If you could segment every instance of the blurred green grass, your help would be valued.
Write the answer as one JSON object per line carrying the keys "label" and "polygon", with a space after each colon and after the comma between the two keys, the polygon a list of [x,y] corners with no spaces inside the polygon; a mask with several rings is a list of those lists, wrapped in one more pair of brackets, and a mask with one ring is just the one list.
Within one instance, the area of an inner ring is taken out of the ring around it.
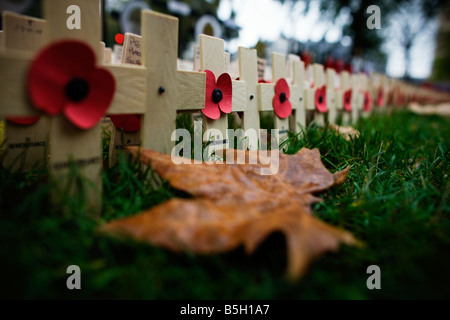
{"label": "blurred green grass", "polygon": [[[1,298],[112,299],[406,299],[450,298],[450,205],[448,199],[450,190],[449,175],[450,126],[448,120],[435,116],[418,116],[406,111],[398,111],[391,114],[374,114],[368,119],[362,119],[357,126],[361,133],[359,138],[347,141],[328,128],[311,127],[300,135],[290,134],[290,140],[282,147],[291,155],[303,147],[319,149],[325,166],[332,172],[351,166],[349,177],[343,185],[320,194],[324,201],[313,206],[314,214],[328,223],[348,230],[365,243],[364,249],[343,247],[336,253],[329,253],[314,262],[300,281],[292,283],[285,279],[286,258],[285,241],[282,235],[274,234],[250,257],[241,248],[221,255],[199,256],[186,253],[175,254],[161,248],[106,238],[96,234],[96,227],[105,221],[133,214],[171,198],[187,196],[164,183],[156,188],[150,181],[151,170],[144,171],[138,162],[122,157],[118,166],[104,170],[103,213],[101,219],[86,215],[80,199],[66,199],[68,210],[63,211],[49,204],[50,185],[46,172],[35,171],[16,175],[0,168],[0,275],[0,294]],[[66,267],[74,264],[81,268],[81,290],[67,290],[66,285]],[[368,290],[366,268],[373,263],[381,267],[381,290]],[[184,118],[179,121],[179,126],[189,126]]]}

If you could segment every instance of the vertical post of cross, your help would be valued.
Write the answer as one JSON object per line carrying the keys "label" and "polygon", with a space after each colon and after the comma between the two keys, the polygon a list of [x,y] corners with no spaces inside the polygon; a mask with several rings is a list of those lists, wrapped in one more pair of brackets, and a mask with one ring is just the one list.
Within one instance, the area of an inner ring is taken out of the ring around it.
{"label": "vertical post of cross", "polygon": [[326,96],[328,112],[328,123],[331,124],[336,124],[337,116],[336,104],[335,77],[335,70],[330,68],[329,67],[326,71]]}
{"label": "vertical post of cross", "polygon": [[247,136],[247,150],[257,150],[260,139],[260,117],[258,103],[259,96],[257,94],[258,76],[257,53],[256,49],[250,49],[242,47],[239,47],[238,51],[239,57],[239,78],[245,82],[247,95],[247,110],[244,114],[242,123],[244,132],[248,133],[250,129],[255,130],[255,134]]}
{"label": "vertical post of cross", "polygon": [[[305,98],[305,74],[304,61],[297,60],[292,62],[292,67],[293,71],[292,76],[292,90],[291,94],[292,98],[292,106],[294,114],[291,121],[290,129],[296,133],[306,129],[306,121]],[[293,119],[294,123],[291,123]]]}
{"label": "vertical post of cross", "polygon": [[[208,36],[203,34],[199,36],[200,50],[200,69],[203,71],[208,70],[212,72],[217,80],[220,75],[226,72],[225,68],[224,53],[224,40]],[[224,148],[228,148],[229,144],[227,132],[228,126],[228,119],[227,115],[222,114],[219,119],[215,120],[210,119],[203,115],[203,124],[206,131],[213,129],[215,131],[217,130],[221,132],[221,136],[207,136],[208,141],[214,141],[214,147],[210,149],[209,153]],[[224,141],[219,141],[221,139]]]}
{"label": "vertical post of cross", "polygon": [[[93,182],[91,189],[86,182],[83,187],[90,188],[89,192],[84,191],[87,197],[86,202],[91,211],[101,212],[101,193],[102,185],[101,170],[102,166],[101,141],[101,124],[99,123],[89,130],[83,130],[73,126],[62,114],[51,118],[49,148],[50,156],[50,169],[55,179],[61,182],[68,174],[68,158],[70,154],[74,163],[83,163],[81,167],[81,175]],[[100,1],[84,0],[77,0],[76,4],[80,9],[81,29],[68,29],[67,24],[67,8],[74,4],[74,0],[45,0],[43,4],[44,17],[47,21],[46,29],[47,43],[65,39],[77,39],[89,45],[96,55],[98,60],[102,58],[99,53],[101,34]]]}
{"label": "vertical post of cross", "polygon": [[[6,119],[4,126],[5,148],[3,156],[3,165],[13,171],[18,170],[28,171],[34,167],[41,168],[45,166],[47,161],[47,154],[48,118],[43,115],[36,121],[32,119],[30,121],[35,123],[24,124],[18,123],[12,119]],[[25,16],[9,12],[3,12],[4,44],[4,51],[13,53],[17,50],[33,53],[37,52],[44,45],[44,40],[45,20]]]}
{"label": "vertical post of cross", "polygon": [[299,56],[290,54],[288,61],[288,68],[292,82],[291,89],[291,102],[293,110],[293,115],[290,119],[290,128],[293,132],[297,133],[305,129],[306,125],[305,95],[305,71],[304,62],[300,60]]}
{"label": "vertical post of cross", "polygon": [[340,118],[340,119],[342,123],[343,107],[344,91],[342,87],[342,77],[339,73],[335,73],[335,79],[334,84],[335,82],[335,89],[334,87],[335,93],[334,92],[335,100],[335,107],[337,116],[335,117]]}
{"label": "vertical post of cross", "polygon": [[[323,65],[318,64],[314,64],[313,66],[314,70],[314,86],[316,90],[320,88],[325,85]],[[321,127],[325,126],[325,114],[316,110],[314,116],[314,121],[317,125]],[[329,104],[328,100],[327,102],[327,106]]]}
{"label": "vertical post of cross", "polygon": [[[141,15],[143,64],[147,69],[146,110],[142,120],[141,141],[142,147],[165,153],[170,154],[175,144],[171,138],[176,126],[177,111],[184,111],[199,110],[204,108],[205,86],[205,74],[201,72],[178,71],[177,65],[178,45],[178,18],[148,10],[142,10]],[[223,62],[223,52],[220,60]]]}
{"label": "vertical post of cross", "polygon": [[[208,70],[212,72],[217,80],[220,75],[227,72],[225,60],[224,41],[225,40],[201,34],[199,35],[200,51],[200,69],[203,71]],[[221,157],[220,150],[229,147],[228,134],[228,119],[227,114],[223,114],[216,120],[212,120],[205,116],[203,118],[203,125],[208,134],[207,133],[206,140],[214,142],[209,146],[208,157],[210,157],[212,153],[216,153],[216,156]],[[244,81],[238,81],[232,80],[232,112],[247,112],[247,102],[246,85]],[[210,132],[215,133],[213,136]]]}
{"label": "vertical post of cross", "polygon": [[[343,106],[344,108],[342,116],[342,125],[347,126],[350,124],[351,120],[351,110],[346,110],[345,106],[348,105],[352,108],[353,107],[352,98],[353,94],[352,89],[350,75],[347,71],[343,71],[341,74],[341,87],[343,94]],[[350,93],[351,97],[348,97],[348,93]]]}
{"label": "vertical post of cross", "polygon": [[[272,65],[272,82],[275,83],[282,78],[286,79],[287,75],[286,60],[284,55],[276,53],[271,53]],[[279,130],[279,141],[280,143],[287,138],[287,133],[289,129],[289,118],[282,119],[275,115],[275,119],[274,126],[275,129]]]}
{"label": "vertical post of cross", "polygon": [[352,107],[351,117],[352,125],[355,125],[358,121],[360,112],[361,112],[363,100],[362,102],[362,95],[360,91],[360,78],[358,74],[352,74],[351,76],[352,98]]}

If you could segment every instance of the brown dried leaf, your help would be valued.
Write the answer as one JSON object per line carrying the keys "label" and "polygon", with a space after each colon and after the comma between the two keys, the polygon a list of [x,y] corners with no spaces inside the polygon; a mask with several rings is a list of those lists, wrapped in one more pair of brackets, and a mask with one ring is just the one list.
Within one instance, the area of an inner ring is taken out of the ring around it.
{"label": "brown dried leaf", "polygon": [[[288,274],[293,280],[302,275],[311,259],[329,250],[336,250],[341,242],[354,246],[357,242],[351,234],[326,224],[311,215],[310,204],[318,200],[311,193],[325,190],[345,180],[349,168],[333,175],[322,164],[318,150],[301,149],[295,156],[280,154],[278,175],[260,175],[260,169],[270,165],[248,164],[255,153],[240,151],[230,151],[235,159],[239,156],[246,157],[245,164],[188,164],[175,165],[170,156],[153,151],[129,148],[131,153],[140,157],[140,161],[151,166],[158,174],[175,188],[189,193],[195,197],[189,200],[173,199],[138,215],[109,222],[100,228],[101,232],[117,236],[124,236],[162,246],[174,251],[186,250],[196,253],[208,254],[228,251],[243,244],[250,254],[268,235],[279,230],[285,235],[288,249]],[[264,160],[261,155],[257,160]]]}

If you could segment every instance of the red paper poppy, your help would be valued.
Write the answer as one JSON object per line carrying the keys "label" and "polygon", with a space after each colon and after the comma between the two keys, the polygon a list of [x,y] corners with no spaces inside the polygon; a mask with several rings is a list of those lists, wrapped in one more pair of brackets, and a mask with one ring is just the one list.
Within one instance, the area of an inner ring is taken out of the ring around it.
{"label": "red paper poppy", "polygon": [[232,81],[230,75],[226,73],[221,74],[218,78],[216,83],[215,75],[209,70],[205,70],[206,74],[206,85],[205,108],[201,110],[205,116],[211,119],[216,120],[220,118],[222,112],[227,114],[231,113],[232,109]]}
{"label": "red paper poppy", "polygon": [[290,96],[290,90],[289,86],[283,77],[276,82],[275,87],[275,95],[273,99],[273,106],[275,113],[278,117],[282,119],[286,118],[290,116],[292,112],[292,108],[291,104],[289,100]]}
{"label": "red paper poppy", "polygon": [[327,109],[326,92],[326,87],[325,85],[315,90],[315,102],[316,110],[320,112],[320,113],[324,113],[328,111]]}
{"label": "red paper poppy", "polygon": [[39,53],[29,69],[27,82],[30,99],[36,108],[45,112],[50,115],[55,115],[62,112],[74,125],[82,129],[88,129],[94,126],[105,114],[112,101],[115,90],[115,80],[113,76],[108,70],[95,67],[96,57],[92,49],[82,42],[72,40],[53,43]]}
{"label": "red paper poppy", "polygon": [[31,125],[35,123],[39,120],[41,116],[33,116],[29,117],[9,117],[5,119],[13,123],[23,125]]}
{"label": "red paper poppy", "polygon": [[350,89],[346,91],[345,90],[344,96],[343,107],[344,105],[344,110],[348,112],[351,112],[351,108],[352,90]]}
{"label": "red paper poppy", "polygon": [[110,118],[113,124],[119,129],[124,131],[125,132],[134,132],[139,131],[141,127],[141,123],[140,116],[137,114],[125,114],[123,115],[111,115]]}
{"label": "red paper poppy", "polygon": [[363,109],[365,112],[369,112],[371,110],[372,104],[372,97],[371,95],[367,90],[364,94],[364,105]]}
{"label": "red paper poppy", "polygon": [[377,100],[377,104],[378,106],[382,106],[384,105],[385,97],[384,89],[382,88],[381,87],[378,91]]}
{"label": "red paper poppy", "polygon": [[397,97],[396,106],[399,107],[403,106],[405,104],[405,100],[406,100],[404,95],[403,93],[399,91]]}

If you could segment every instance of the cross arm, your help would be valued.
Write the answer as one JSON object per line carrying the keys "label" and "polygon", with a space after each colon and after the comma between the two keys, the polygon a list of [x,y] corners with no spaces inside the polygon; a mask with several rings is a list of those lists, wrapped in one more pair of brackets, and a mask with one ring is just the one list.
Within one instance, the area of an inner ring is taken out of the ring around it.
{"label": "cross arm", "polygon": [[232,111],[235,112],[243,112],[247,110],[247,94],[246,85],[245,81],[242,81],[232,80]]}
{"label": "cross arm", "polygon": [[185,111],[192,110],[199,110],[204,108],[205,100],[206,73],[202,72],[184,71],[178,71],[177,74],[177,110],[181,110]]}
{"label": "cross arm", "polygon": [[27,97],[26,90],[26,80],[29,67],[31,62],[32,54],[27,54],[21,51],[20,54],[11,52],[0,55],[0,70],[2,70],[0,81],[0,115],[23,116],[30,116],[39,114],[32,106]]}
{"label": "cross arm", "polygon": [[145,113],[146,89],[146,76],[147,70],[144,66],[124,65],[104,65],[103,67],[108,70],[113,74],[116,81],[116,91],[112,103],[108,110],[108,114],[141,114]]}
{"label": "cross arm", "polygon": [[274,84],[270,83],[259,83],[257,87],[258,97],[258,102],[260,111],[273,111],[273,107],[272,102],[274,95]]}

